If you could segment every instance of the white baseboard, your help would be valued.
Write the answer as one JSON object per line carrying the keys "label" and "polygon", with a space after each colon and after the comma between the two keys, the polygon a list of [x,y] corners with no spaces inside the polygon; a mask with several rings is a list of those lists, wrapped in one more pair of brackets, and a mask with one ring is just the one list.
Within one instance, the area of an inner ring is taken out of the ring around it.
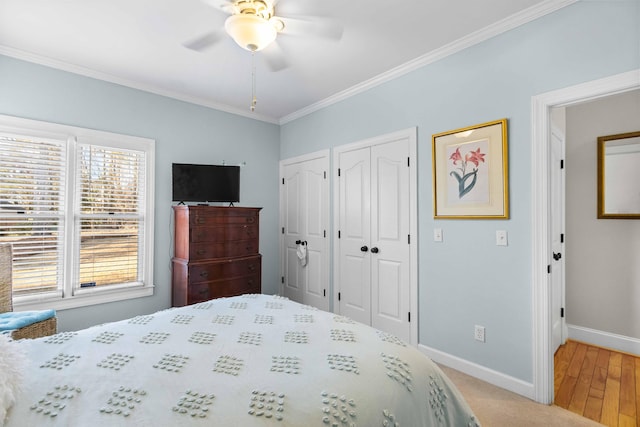
{"label": "white baseboard", "polygon": [[640,340],[635,338],[615,334],[583,327],[568,324],[568,337],[574,340],[596,345],[597,346],[617,350],[622,352],[640,355]]}
{"label": "white baseboard", "polygon": [[418,349],[435,362],[446,366],[499,387],[523,396],[533,400],[534,398],[534,388],[533,384],[510,376],[485,367],[424,345],[419,343]]}

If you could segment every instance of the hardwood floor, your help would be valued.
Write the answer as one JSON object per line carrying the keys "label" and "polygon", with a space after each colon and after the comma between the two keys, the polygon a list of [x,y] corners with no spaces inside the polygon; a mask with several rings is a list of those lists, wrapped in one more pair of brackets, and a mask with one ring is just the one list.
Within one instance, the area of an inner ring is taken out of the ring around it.
{"label": "hardwood floor", "polygon": [[560,347],[554,357],[554,371],[555,405],[559,406],[610,427],[640,427],[640,357],[601,348],[587,344],[569,340],[566,344]]}

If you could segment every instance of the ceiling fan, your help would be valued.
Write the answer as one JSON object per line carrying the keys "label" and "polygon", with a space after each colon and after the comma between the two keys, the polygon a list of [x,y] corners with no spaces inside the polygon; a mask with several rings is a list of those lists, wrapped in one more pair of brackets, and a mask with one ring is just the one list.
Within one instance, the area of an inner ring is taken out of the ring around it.
{"label": "ceiling fan", "polygon": [[224,30],[220,29],[212,31],[188,41],[183,45],[193,50],[202,51],[214,45],[222,40],[226,33],[241,47],[251,52],[257,52],[271,46],[269,50],[263,53],[271,71],[278,71],[288,66],[282,51],[275,42],[277,37],[280,33],[284,34],[318,36],[339,40],[342,35],[342,26],[335,22],[319,17],[288,17],[276,15],[275,8],[278,0],[201,0],[205,3],[230,15],[225,21]]}

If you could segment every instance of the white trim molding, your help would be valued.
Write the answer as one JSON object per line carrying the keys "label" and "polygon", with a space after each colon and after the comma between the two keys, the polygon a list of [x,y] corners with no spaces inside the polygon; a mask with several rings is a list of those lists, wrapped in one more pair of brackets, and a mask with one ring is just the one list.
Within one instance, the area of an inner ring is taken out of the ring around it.
{"label": "white trim molding", "polygon": [[640,339],[588,328],[569,324],[568,326],[568,337],[573,340],[579,341],[622,352],[634,354],[640,354]]}
{"label": "white trim molding", "polygon": [[529,398],[533,400],[534,388],[533,384],[479,365],[449,354],[421,344],[417,348],[436,363],[441,364],[499,387]]}
{"label": "white trim molding", "polygon": [[533,334],[533,366],[534,398],[538,403],[549,404],[553,402],[554,385],[553,356],[551,349],[551,297],[549,276],[547,270],[550,263],[550,207],[549,168],[550,146],[550,123],[549,116],[551,108],[571,105],[640,88],[640,68],[631,71],[562,89],[557,90],[532,97],[532,137],[531,176],[532,210],[531,214],[532,268]]}
{"label": "white trim molding", "polygon": [[282,125],[363,92],[417,69],[468,48],[572,4],[579,0],[544,0],[530,7],[421,56],[343,91],[279,118],[273,117],[268,114],[251,112],[207,99],[188,95],[137,80],[129,79],[63,61],[6,46],[0,45],[0,54],[26,61],[85,76],[113,83],[163,96],[270,123]]}
{"label": "white trim molding", "polygon": [[572,4],[579,0],[546,0],[522,11],[452,42],[372,78],[318,102],[310,105],[281,118],[279,122],[282,125],[302,117],[363,92],[442,59],[520,26]]}

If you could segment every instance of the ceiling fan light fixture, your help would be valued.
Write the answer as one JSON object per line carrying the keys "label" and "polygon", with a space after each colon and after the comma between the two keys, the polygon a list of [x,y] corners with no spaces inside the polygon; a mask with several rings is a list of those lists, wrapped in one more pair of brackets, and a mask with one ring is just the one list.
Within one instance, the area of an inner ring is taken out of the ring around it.
{"label": "ceiling fan light fixture", "polygon": [[274,25],[268,21],[258,16],[250,14],[237,14],[229,16],[225,22],[225,29],[228,33],[238,45],[245,49],[253,52],[262,50],[270,44],[276,39],[278,31]]}

